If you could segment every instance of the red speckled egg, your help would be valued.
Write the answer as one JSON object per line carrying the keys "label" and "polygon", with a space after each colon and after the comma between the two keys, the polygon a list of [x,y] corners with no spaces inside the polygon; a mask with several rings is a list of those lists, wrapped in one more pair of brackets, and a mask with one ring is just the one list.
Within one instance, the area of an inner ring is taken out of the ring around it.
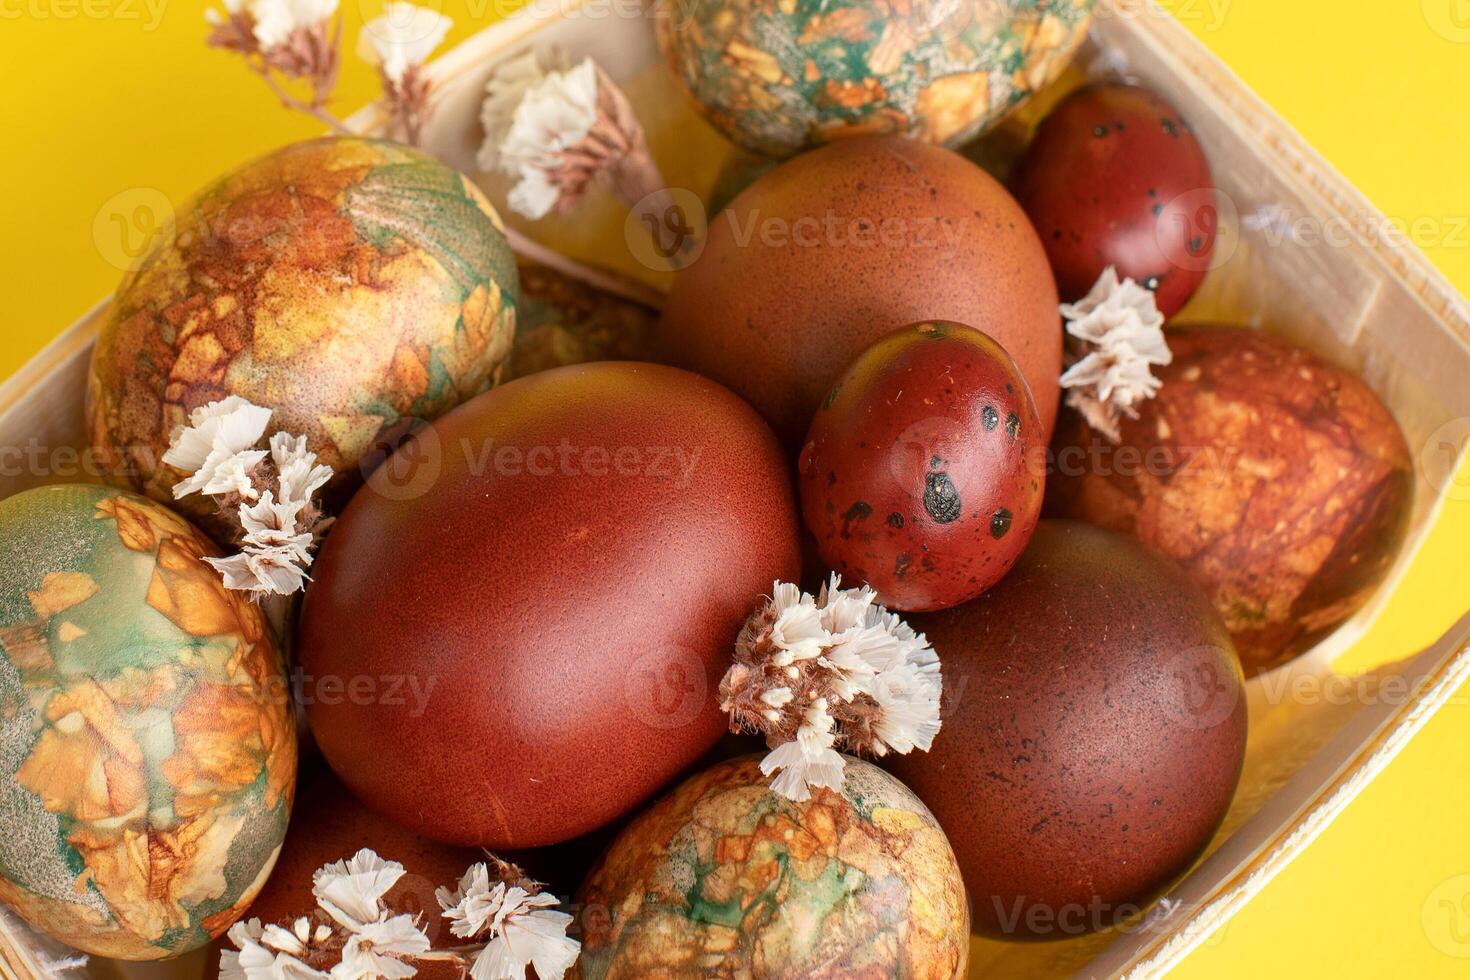
{"label": "red speckled egg", "polygon": [[352,792],[383,815],[436,840],[510,850],[559,842],[599,827],[633,808],[716,742],[724,727],[716,692],[742,622],[774,579],[791,579],[799,570],[798,528],[788,467],[773,434],[747,404],[709,380],[667,366],[597,362],[542,372],[494,389],[417,433],[379,469],[349,505],[321,551],[303,608],[298,643],[311,725],[322,752]]}
{"label": "red speckled egg", "polygon": [[1065,415],[1056,440],[1057,475],[1048,489],[1050,511],[1134,535],[1148,547],[1179,564],[1216,604],[1249,675],[1275,667],[1314,645],[1365,605],[1393,566],[1407,530],[1414,483],[1410,450],[1393,416],[1368,386],[1353,374],[1283,339],[1247,329],[1201,326],[1166,330],[1174,361],[1155,371],[1163,386],[1154,398],[1139,404],[1138,418],[1121,420],[1119,446],[1103,441],[1072,413]]}
{"label": "red speckled egg", "polygon": [[1039,518],[1045,476],[1044,441],[1029,387],[1007,352],[987,335],[959,323],[927,322],[900,328],[865,351],[839,379],[815,415],[799,464],[802,511],[825,562],[851,584],[866,581],[889,607],[905,610],[938,610],[972,599],[999,581],[1023,551]]}
{"label": "red speckled egg", "polygon": [[900,324],[936,318],[969,324],[1003,343],[1030,383],[1046,441],[1057,411],[1062,339],[1055,285],[1035,230],[1005,188],[973,163],[950,151],[902,137],[853,137],[801,154],[761,177],[711,221],[703,254],[677,276],[657,332],[664,358],[726,384],[751,402],[795,451],[815,411],[835,378],[866,348]]}
{"label": "red speckled egg", "polygon": [[[486,858],[478,849],[453,847],[427,840],[380,817],[354,799],[325,766],[319,763],[302,772],[297,802],[282,851],[271,875],[245,916],[288,927],[299,917],[308,916],[314,924],[332,922],[318,907],[312,893],[314,872],[324,865],[351,858],[360,848],[370,848],[384,859],[402,864],[406,872],[384,897],[384,905],[394,913],[419,916],[422,927],[435,948],[456,947],[464,942],[451,934],[434,894],[439,886],[455,887],[469,866]],[[461,975],[457,965],[419,963],[419,978],[453,980]],[[209,976],[218,975],[219,951],[236,948],[228,939],[221,939],[209,956]],[[317,968],[329,968],[341,957],[332,953],[327,963],[312,962]]]}
{"label": "red speckled egg", "polygon": [[1110,84],[1085,87],[1065,98],[1040,125],[1034,139],[1015,171],[1014,192],[1042,238],[1063,300],[1071,303],[1085,295],[1108,266],[1155,291],[1158,309],[1169,318],[1195,293],[1209,268],[1218,220],[1214,183],[1206,156],[1185,120],[1156,93],[1138,86]]}
{"label": "red speckled egg", "polygon": [[975,925],[985,933],[1027,938],[1062,938],[1113,924],[1129,916],[1189,867],[1205,847],[1226,813],[1240,776],[1246,741],[1246,707],[1242,677],[1228,634],[1206,597],[1176,569],[1124,536],[1078,523],[1043,520],[1011,573],[984,597],[952,609],[911,618],[943,658],[946,702],[945,722],[930,752],[894,758],[891,768],[933,810],[954,846],[969,891]]}

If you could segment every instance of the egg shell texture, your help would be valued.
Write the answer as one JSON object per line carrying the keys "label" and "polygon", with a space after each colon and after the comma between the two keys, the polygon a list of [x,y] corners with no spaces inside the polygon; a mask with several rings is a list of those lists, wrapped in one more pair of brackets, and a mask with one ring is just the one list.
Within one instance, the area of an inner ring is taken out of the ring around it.
{"label": "egg shell texture", "polygon": [[1040,242],[1020,208],[1000,184],[968,160],[941,148],[894,136],[845,140],[801,155],[765,175],[712,220],[703,254],[677,276],[658,329],[664,358],[728,385],[758,408],[794,453],[829,386],[864,349],[902,324],[945,319],[966,324],[992,336],[1010,353],[1031,386],[1045,439],[1050,437],[1057,409],[1062,340],[1055,285]]}
{"label": "egg shell texture", "polygon": [[1174,363],[1154,370],[1163,387],[1155,398],[1141,404],[1138,419],[1123,419],[1120,447],[1102,443],[1080,420],[1070,415],[1057,440],[1057,473],[1049,489],[1048,510],[1129,533],[1182,566],[1216,603],[1249,673],[1272,667],[1311,647],[1367,602],[1391,567],[1406,534],[1413,491],[1412,465],[1404,436],[1386,407],[1358,377],[1291,343],[1252,330],[1203,326],[1166,330]]}
{"label": "egg shell texture", "polygon": [[904,610],[943,609],[976,597],[1002,577],[1025,547],[1041,511],[1046,463],[1039,422],[1027,385],[1005,350],[984,334],[959,324],[926,322],[899,329],[867,350],[838,381],[816,414],[798,465],[803,516],[829,566],[851,584],[871,584],[886,607]]}
{"label": "egg shell texture", "polygon": [[870,763],[848,758],[843,790],[816,789],[809,801],[797,803],[773,793],[759,769],[759,755],[723,762],[692,777],[633,821],[588,878],[577,896],[583,930],[583,953],[571,976],[585,980],[633,980],[639,978],[761,977],[770,980],[843,980],[854,977],[903,977],[918,980],[956,980],[965,976],[969,939],[969,917],[954,854],[934,818],[905,786]]}
{"label": "egg shell texture", "polygon": [[1108,266],[1154,291],[1157,306],[1166,318],[1178,311],[1198,289],[1210,267],[1219,217],[1213,177],[1205,153],[1184,118],[1157,94],[1143,87],[1113,84],[1084,87],[1064,99],[1041,124],[1029,148],[1015,168],[1014,193],[1042,237],[1063,301],[1072,302],[1086,295]]}
{"label": "egg shell texture", "polygon": [[[349,788],[377,811],[427,836],[455,843],[519,849],[562,841],[607,823],[649,796],[712,745],[725,727],[716,694],[741,624],[775,579],[791,580],[799,570],[797,523],[788,467],[771,432],[747,405],[712,381],[660,365],[607,362],[554,369],[508,383],[453,412],[402,447],[354,498],[323,548],[304,606],[297,649],[306,673],[317,680],[307,709],[318,745]],[[366,697],[347,697],[340,686],[354,677],[371,678]],[[400,484],[381,476],[417,459],[422,465]],[[378,697],[398,677],[397,698]]]}
{"label": "egg shell texture", "polygon": [[[93,449],[111,481],[167,502],[181,473],[160,462],[172,432],[200,405],[235,394],[275,412],[271,428],[308,436],[310,448],[339,474],[338,486],[355,481],[359,459],[381,434],[405,418],[433,418],[490,385],[509,353],[515,322],[517,278],[514,260],[494,208],[465,177],[417,151],[391,142],[331,137],[287,146],[222,178],[187,204],[121,285],[97,342],[89,375],[87,413]],[[198,496],[181,504],[206,518],[210,503]]]}
{"label": "egg shell texture", "polygon": [[41,931],[90,954],[132,960],[160,959],[203,946],[235,921],[268,875],[283,838],[296,779],[295,727],[284,666],[259,608],[223,586],[219,575],[200,559],[219,550],[180,517],[147,499],[97,486],[58,486],[28,491],[0,502],[0,821],[0,900]]}
{"label": "egg shell texture", "polygon": [[676,74],[710,122],[737,143],[763,154],[783,156],[838,138],[877,133],[894,133],[952,145],[977,134],[1034,91],[1059,75],[1086,34],[1093,6],[1092,0],[922,0],[901,4],[870,0],[729,0],[718,4],[676,4],[656,20],[660,45]]}
{"label": "egg shell texture", "polygon": [[977,931],[1012,938],[1064,938],[1098,925],[1112,925],[1147,902],[1194,861],[1223,819],[1239,779],[1245,751],[1246,709],[1242,678],[1228,635],[1205,597],[1175,569],[1125,536],[1073,522],[1042,520],[1020,561],[999,585],[981,598],[950,610],[910,618],[941,655],[947,711],[931,752],[894,758],[890,768],[930,806],[951,839],[969,891]]}

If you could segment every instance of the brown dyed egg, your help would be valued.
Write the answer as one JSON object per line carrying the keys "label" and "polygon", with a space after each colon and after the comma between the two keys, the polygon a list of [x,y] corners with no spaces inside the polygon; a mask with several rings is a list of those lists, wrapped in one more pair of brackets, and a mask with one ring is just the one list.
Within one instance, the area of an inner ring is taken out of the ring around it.
{"label": "brown dyed egg", "polygon": [[1406,531],[1414,478],[1404,436],[1383,404],[1359,378],[1286,341],[1242,328],[1192,327],[1166,330],[1174,363],[1154,370],[1164,385],[1156,397],[1139,405],[1139,418],[1122,420],[1120,447],[1100,439],[1071,413],[1058,436],[1049,510],[1129,533],[1179,564],[1209,594],[1231,632],[1248,674],[1275,666],[1316,644],[1366,602],[1392,566]]}
{"label": "brown dyed egg", "polygon": [[1031,387],[1045,440],[1052,430],[1057,406],[1062,340],[1055,287],[1040,243],[1024,214],[1002,186],[973,163],[941,148],[898,137],[852,138],[802,154],[760,178],[711,221],[704,253],[677,276],[659,327],[664,355],[673,363],[717,379],[752,402],[792,450],[798,448],[813,414],[835,378],[866,348],[900,324],[943,319],[967,324],[993,337],[1012,355]]}
{"label": "brown dyed egg", "polygon": [[1110,84],[1085,87],[1065,98],[1041,124],[1028,150],[1016,168],[1013,184],[1016,196],[1042,237],[1063,301],[1072,302],[1084,296],[1110,264],[1120,273],[1154,290],[1159,311],[1169,318],[1195,293],[1209,268],[1218,222],[1214,183],[1207,158],[1185,119],[1156,93],[1138,86]]}
{"label": "brown dyed egg", "polygon": [[[405,873],[384,897],[384,906],[395,914],[415,915],[434,948],[457,947],[464,942],[451,934],[434,894],[437,887],[454,888],[468,867],[486,858],[479,849],[454,847],[430,841],[382,818],[356,800],[320,761],[302,770],[296,806],[279,859],[267,882],[244,916],[290,928],[299,917],[309,917],[314,926],[333,922],[318,906],[313,895],[313,874],[324,865],[352,858],[362,848],[370,848],[382,858],[403,865]],[[425,962],[419,964],[419,978],[453,980],[461,975],[458,965]],[[235,949],[233,942],[221,938],[210,955],[208,965],[211,976],[218,974],[219,951]],[[333,953],[323,962],[311,958],[311,966],[328,970],[341,956]]]}
{"label": "brown dyed egg", "polygon": [[899,329],[865,351],[839,379],[815,415],[798,467],[803,516],[826,564],[851,584],[868,583],[888,607],[906,610],[939,610],[974,598],[999,581],[1025,548],[1040,513],[1045,475],[1044,443],[1027,383],[1005,350],[987,335],[958,323],[926,322]]}
{"label": "brown dyed egg", "polygon": [[930,752],[894,758],[891,769],[930,806],[951,840],[965,879],[977,930],[1017,938],[1062,938],[1122,922],[1191,865],[1225,816],[1240,775],[1246,741],[1246,709],[1241,674],[1226,631],[1206,598],[1176,569],[1121,535],[1073,522],[1043,520],[1011,573],[983,598],[949,610],[911,618],[943,658],[946,704],[943,726]]}
{"label": "brown dyed egg", "polygon": [[322,550],[303,609],[298,644],[312,729],[323,754],[351,790],[380,813],[435,840],[508,849],[555,843],[592,830],[630,810],[714,744],[724,728],[716,692],[742,622],[773,581],[797,575],[800,549],[789,469],[768,426],[734,394],[707,379],[660,365],[609,362],[556,368],[514,381],[474,400],[413,436],[374,474],[345,511]]}

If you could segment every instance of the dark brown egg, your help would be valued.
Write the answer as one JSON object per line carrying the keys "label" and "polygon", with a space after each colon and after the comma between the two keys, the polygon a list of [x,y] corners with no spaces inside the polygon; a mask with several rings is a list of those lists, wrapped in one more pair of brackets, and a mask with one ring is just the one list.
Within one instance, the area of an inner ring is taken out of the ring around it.
{"label": "dark brown egg", "polygon": [[1166,330],[1174,362],[1154,371],[1164,384],[1155,399],[1141,403],[1138,419],[1123,419],[1119,447],[1103,441],[1070,412],[1056,439],[1056,464],[1048,504],[1051,511],[1133,534],[1146,545],[1177,562],[1209,594],[1231,632],[1248,674],[1272,667],[1311,647],[1363,605],[1386,575],[1403,542],[1414,482],[1407,445],[1391,413],[1359,378],[1290,343],[1252,330],[1220,327],[1191,327]]}
{"label": "dark brown egg", "polygon": [[1108,266],[1155,291],[1158,308],[1167,318],[1180,309],[1199,287],[1209,267],[1218,224],[1214,182],[1206,156],[1184,118],[1157,94],[1139,86],[1109,84],[1086,87],[1070,95],[1042,122],[1028,150],[1015,169],[1014,192],[1042,238],[1063,300],[1071,303],[1085,295]]}
{"label": "dark brown egg", "polygon": [[894,758],[892,769],[933,811],[953,843],[966,882],[976,927],[985,933],[1028,938],[1063,938],[1124,920],[1190,866],[1209,841],[1228,808],[1241,771],[1246,740],[1246,707],[1241,676],[1228,635],[1208,601],[1180,572],[1126,537],[1078,523],[1042,520],[1020,561],[997,587],[972,603],[910,620],[926,634],[943,660],[946,705],[942,728],[930,752]]}
{"label": "dark brown egg", "polygon": [[864,137],[844,140],[800,155],[760,178],[711,221],[703,255],[678,275],[659,326],[662,346],[671,362],[717,379],[751,401],[793,450],[798,447],[814,412],[833,381],[859,353],[899,324],[941,319],[964,323],[985,332],[1007,348],[1031,386],[1044,434],[1050,436],[1056,413],[1062,339],[1055,288],[1043,249],[1028,220],[1006,190],[979,167],[945,149],[898,137]]}
{"label": "dark brown egg", "polygon": [[868,583],[888,607],[906,610],[939,610],[972,599],[996,583],[1023,551],[1040,514],[1045,474],[1044,443],[1027,383],[1005,350],[987,335],[958,323],[926,322],[899,329],[865,351],[838,380],[815,415],[798,467],[803,516],[825,562],[851,585]]}
{"label": "dark brown egg", "polygon": [[712,381],[668,367],[626,362],[568,366],[522,378],[477,398],[414,436],[378,470],[346,510],[323,548],[303,610],[297,650],[307,679],[308,715],[322,753],[352,791],[382,814],[431,838],[498,849],[527,848],[566,840],[609,822],[638,804],[714,744],[724,728],[716,693],[740,625],[775,579],[791,579],[800,569],[797,523],[788,467],[773,434],[748,405]]}
{"label": "dark brown egg", "polygon": [[[280,856],[267,882],[244,916],[290,928],[297,918],[307,916],[314,924],[332,922],[318,907],[312,891],[314,873],[324,865],[350,859],[362,848],[370,848],[382,858],[404,865],[405,873],[384,897],[384,905],[394,913],[415,915],[435,948],[455,947],[463,942],[451,934],[434,894],[439,886],[454,888],[468,867],[486,858],[480,850],[439,844],[421,837],[378,816],[354,799],[324,764],[317,762],[301,772],[296,806]],[[452,979],[460,975],[456,966],[421,963],[418,977]],[[220,950],[235,949],[228,939],[220,939],[208,959],[208,976],[217,976]]]}

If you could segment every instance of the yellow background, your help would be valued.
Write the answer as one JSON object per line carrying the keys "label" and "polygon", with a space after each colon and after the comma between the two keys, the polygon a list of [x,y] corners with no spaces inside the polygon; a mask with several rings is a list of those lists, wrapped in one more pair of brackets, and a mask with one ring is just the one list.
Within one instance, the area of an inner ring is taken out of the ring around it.
{"label": "yellow background", "polygon": [[[276,144],[317,133],[318,125],[279,109],[259,83],[224,53],[206,50],[199,0],[0,0],[0,146],[0,224],[1,378],[114,287],[128,250],[108,201],[180,200],[215,174]],[[1173,0],[1166,5],[1391,217],[1426,230],[1418,242],[1463,292],[1470,286],[1470,0]],[[1177,973],[1192,979],[1254,976],[1425,977],[1470,975],[1470,692],[1465,690],[1313,847]],[[1435,639],[1470,603],[1470,503],[1454,503],[1388,611],[1353,659],[1366,663],[1401,656]],[[442,0],[441,8],[457,20],[451,44],[497,16],[497,0]],[[340,93],[343,112],[373,97],[373,76],[348,53]],[[346,0],[349,46],[361,21],[381,9],[381,0]]]}

